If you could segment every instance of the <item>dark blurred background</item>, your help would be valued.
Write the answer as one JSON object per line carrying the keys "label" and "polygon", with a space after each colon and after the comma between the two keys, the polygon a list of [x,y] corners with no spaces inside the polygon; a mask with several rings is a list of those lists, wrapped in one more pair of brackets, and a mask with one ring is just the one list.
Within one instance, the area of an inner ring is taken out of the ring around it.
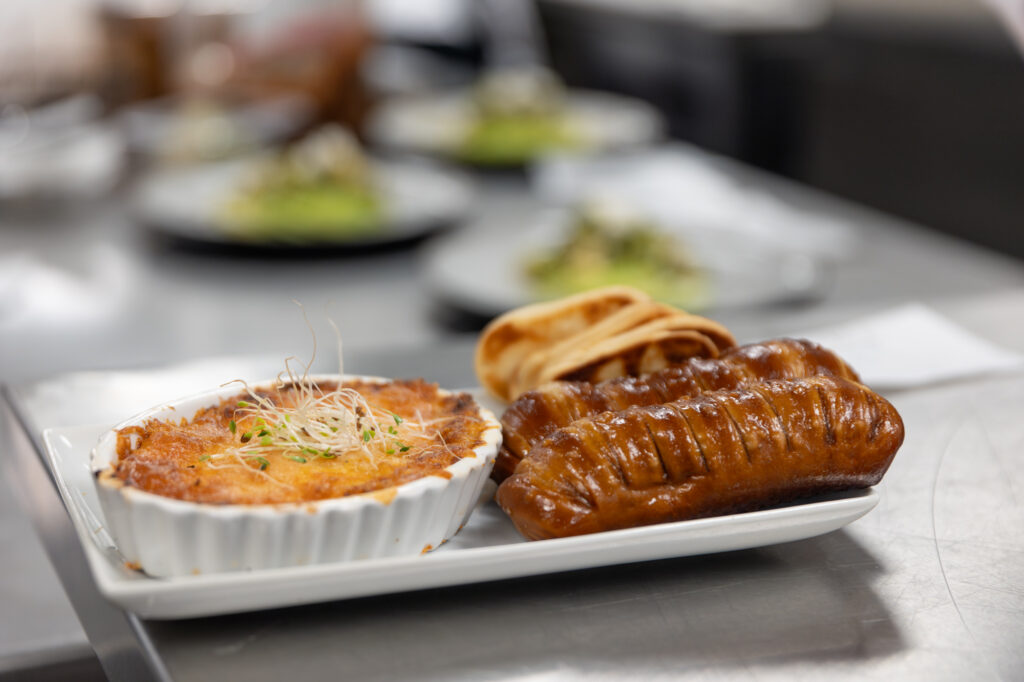
{"label": "dark blurred background", "polygon": [[[651,1],[542,0],[536,7],[543,53],[567,85],[622,93],[653,103],[665,116],[671,136],[1003,252],[1024,258],[1024,192],[1019,188],[1024,159],[1024,67],[1010,27],[979,0],[825,0],[711,3]],[[136,148],[154,145],[140,104],[182,97],[237,103],[299,94],[307,115],[300,126],[263,126],[267,137],[292,136],[324,119],[344,122],[358,130],[377,98],[466,84],[491,55],[488,45],[498,30],[481,20],[480,4],[462,0],[337,2],[130,0],[7,0],[0,13],[0,116],[9,145],[24,112],[74,93],[99,94],[105,115],[130,112],[129,142]]]}
{"label": "dark blurred background", "polygon": [[[1024,67],[1009,32],[990,8],[974,0],[849,0],[753,3],[634,2],[543,0],[537,6],[551,67],[570,85],[626,93],[654,104],[666,115],[670,134],[813,186],[1024,258],[1024,194],[1019,185],[1024,162]],[[358,127],[377,89],[402,91],[455,84],[479,67],[486,54],[478,18],[468,2],[298,3],[52,0],[44,3],[8,0],[0,12],[0,105],[7,123],[20,111],[74,92],[98,92],[108,112],[177,93],[213,93],[232,100],[300,92],[313,106],[311,122],[332,118]]]}
{"label": "dark blurred background", "polygon": [[672,134],[799,181],[1024,258],[1024,193],[1019,186],[1024,165],[1024,74],[1019,49],[988,7],[971,0],[898,1],[838,0],[826,3],[787,3],[791,10],[806,4],[808,14],[765,16],[718,25],[689,21],[682,14],[638,9],[631,3],[603,3],[600,11],[582,11],[583,2],[541,2],[555,65],[569,82],[627,92],[658,104],[668,115]]}

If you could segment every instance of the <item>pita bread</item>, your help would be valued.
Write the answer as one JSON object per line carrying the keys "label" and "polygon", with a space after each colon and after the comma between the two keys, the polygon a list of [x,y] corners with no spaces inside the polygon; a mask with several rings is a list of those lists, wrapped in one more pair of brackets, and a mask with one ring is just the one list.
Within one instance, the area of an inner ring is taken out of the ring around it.
{"label": "pita bread", "polygon": [[615,312],[631,304],[650,301],[650,297],[638,290],[628,287],[617,286],[598,289],[555,301],[531,305],[516,309],[497,318],[486,326],[477,345],[474,362],[477,376],[483,386],[506,401],[512,399],[511,380],[527,357],[536,352],[550,347],[583,332]]}
{"label": "pita bread", "polygon": [[671,318],[673,324],[669,328],[680,331],[685,330],[697,331],[710,338],[720,352],[736,346],[736,340],[727,328],[714,320],[682,311],[678,311],[676,315]]}
{"label": "pita bread", "polygon": [[511,395],[518,395],[534,388],[543,382],[539,378],[548,365],[582,348],[590,347],[607,339],[653,321],[679,315],[680,311],[670,306],[652,301],[642,301],[627,305],[605,317],[584,330],[546,348],[540,348],[526,356],[509,380],[509,391]]}
{"label": "pita bread", "polygon": [[[669,314],[658,316],[616,334],[594,335],[579,335],[571,340],[580,342],[560,345],[559,352],[550,352],[543,367],[533,377],[533,386],[514,386],[514,393],[520,393],[547,381],[563,378],[578,368],[590,365],[598,357],[604,357],[606,362],[616,353],[627,355],[637,362],[624,360],[621,371],[631,375],[646,373],[684,362],[691,357],[716,357],[722,351],[735,345],[734,339],[725,327],[709,319],[669,308]],[[632,349],[649,346],[648,354],[635,357]],[[669,343],[668,332],[680,332],[677,336]],[[627,309],[615,314],[620,318],[624,317]],[[597,325],[609,329],[610,325]],[[641,308],[640,304],[631,307]],[[611,374],[618,377],[624,374]]]}
{"label": "pita bread", "polygon": [[699,331],[692,330],[646,329],[632,332],[608,339],[588,349],[583,350],[547,367],[541,375],[542,382],[554,380],[564,380],[598,382],[622,376],[638,376],[681,364],[694,357],[713,358],[718,357],[719,351],[712,339]]}

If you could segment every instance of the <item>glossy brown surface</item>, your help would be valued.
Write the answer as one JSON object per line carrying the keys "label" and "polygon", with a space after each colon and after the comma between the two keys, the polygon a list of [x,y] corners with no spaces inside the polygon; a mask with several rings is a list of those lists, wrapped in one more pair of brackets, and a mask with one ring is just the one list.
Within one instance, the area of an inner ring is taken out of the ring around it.
{"label": "glossy brown surface", "polygon": [[[239,436],[254,426],[238,407],[239,401],[249,398],[247,393],[233,396],[178,423],[151,420],[142,426],[121,430],[118,439],[118,461],[113,471],[104,473],[145,491],[182,500],[218,504],[259,504],[315,501],[389,488],[430,475],[446,476],[445,468],[464,457],[471,456],[486,426],[469,394],[440,394],[436,385],[420,380],[377,383],[356,381],[343,384],[364,396],[369,406],[403,418],[391,440],[373,440],[366,444],[374,449],[372,460],[359,451],[333,453],[327,457],[286,449],[256,457],[229,458],[226,464],[215,465],[217,455],[239,445]],[[287,389],[260,392],[277,405],[289,405],[295,402],[295,391]],[[326,393],[339,385],[335,383],[322,383],[319,388]],[[400,440],[405,451],[393,445]],[[229,427],[233,420],[237,423],[234,431]]]}
{"label": "glossy brown surface", "polygon": [[525,394],[509,407],[502,417],[504,440],[491,477],[499,483],[512,474],[521,459],[548,435],[580,418],[611,410],[620,410],[633,406],[652,405],[695,396],[707,391],[737,388],[755,382],[825,375],[857,380],[857,374],[832,352],[806,340],[780,339],[728,349],[717,359],[692,359],[685,364],[640,377],[626,377],[595,384],[583,382],[551,382]]}
{"label": "glossy brown surface", "polygon": [[528,456],[499,488],[496,499],[525,537],[533,539],[560,537],[751,510],[825,492],[873,485],[881,479],[903,439],[903,422],[891,404],[862,385],[839,378],[822,376],[796,380],[766,382],[731,391],[719,391],[663,404],[631,408],[580,419],[552,434]]}

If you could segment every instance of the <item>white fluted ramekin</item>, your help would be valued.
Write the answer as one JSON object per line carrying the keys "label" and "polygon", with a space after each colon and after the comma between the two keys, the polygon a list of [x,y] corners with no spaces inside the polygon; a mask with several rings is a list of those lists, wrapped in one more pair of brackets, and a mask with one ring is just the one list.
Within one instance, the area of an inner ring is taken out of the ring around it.
{"label": "white fluted ramekin", "polygon": [[[451,478],[431,475],[385,490],[311,502],[251,505],[221,505],[184,501],[150,493],[129,485],[110,474],[116,459],[117,431],[152,420],[191,418],[196,412],[239,393],[238,385],[231,385],[167,403],[134,416],[103,435],[92,452],[91,467],[108,529],[125,560],[157,578],[199,574],[289,567],[416,554],[436,548],[458,532],[473,511],[491,471],[501,440],[501,426],[490,411],[476,405],[487,425],[473,454],[446,467]],[[390,381],[377,377],[325,375],[310,377],[313,381]],[[253,388],[269,387],[274,382],[262,382]]]}

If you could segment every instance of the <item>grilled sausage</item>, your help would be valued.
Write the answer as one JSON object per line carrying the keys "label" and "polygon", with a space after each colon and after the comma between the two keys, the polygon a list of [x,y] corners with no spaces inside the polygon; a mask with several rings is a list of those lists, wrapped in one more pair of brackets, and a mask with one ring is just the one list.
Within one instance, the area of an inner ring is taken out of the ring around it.
{"label": "grilled sausage", "polygon": [[903,439],[903,423],[891,403],[859,384],[833,377],[814,377],[797,380],[766,382],[731,391],[714,392],[665,404],[631,408],[580,419],[552,434],[530,454],[498,489],[497,500],[524,536],[530,539],[551,538],[752,510],[824,492],[875,485],[881,479]]}
{"label": "grilled sausage", "polygon": [[508,408],[502,417],[503,444],[492,472],[492,478],[499,483],[512,474],[520,460],[537,444],[554,431],[570,424],[577,419],[609,410],[616,411],[633,406],[652,405],[695,396],[707,391],[730,389],[762,381],[792,379],[819,375],[829,375],[858,381],[856,373],[833,353],[809,341],[792,339],[780,339],[728,349],[717,359],[693,359],[685,364],[640,377],[625,377],[595,384],[583,382],[551,382],[523,395]]}

